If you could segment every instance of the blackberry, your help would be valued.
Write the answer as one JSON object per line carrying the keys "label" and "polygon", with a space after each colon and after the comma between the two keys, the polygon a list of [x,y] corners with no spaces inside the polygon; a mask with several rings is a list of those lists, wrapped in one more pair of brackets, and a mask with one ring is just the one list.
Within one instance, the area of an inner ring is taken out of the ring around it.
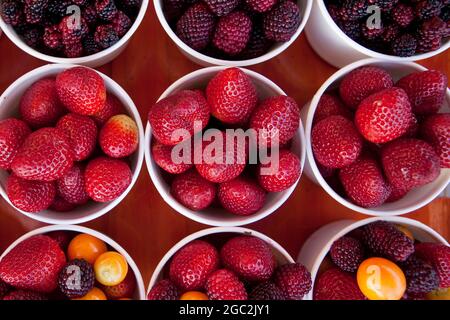
{"label": "blackberry", "polygon": [[135,8],[140,6],[141,4],[141,0],[123,0],[120,2],[124,5],[123,6],[127,7],[131,7]]}
{"label": "blackberry", "polygon": [[330,255],[332,260],[338,267],[344,271],[351,272],[356,272],[359,266],[362,262],[364,258],[364,250],[363,246],[360,241],[352,237],[344,236],[334,242],[330,250]]}
{"label": "blackberry", "polygon": [[204,1],[213,13],[220,17],[225,16],[231,13],[239,4],[240,0],[204,0]]}
{"label": "blackberry", "polygon": [[213,39],[214,46],[229,55],[236,56],[244,50],[249,40],[252,27],[252,21],[243,11],[236,11],[231,14],[223,17],[218,22]]}
{"label": "blackberry", "polygon": [[28,28],[23,32],[22,37],[25,43],[32,48],[37,49],[41,46],[42,42],[41,42],[43,34],[43,32],[41,28],[37,27],[31,27],[33,28]]}
{"label": "blackberry", "polygon": [[366,22],[364,20],[361,24],[361,33],[363,38],[367,40],[373,40],[378,38],[382,36],[384,32],[384,27],[382,23],[379,28],[375,27],[373,28],[369,28]]}
{"label": "blackberry", "polygon": [[395,24],[391,24],[386,27],[382,36],[382,40],[385,42],[390,44],[391,43],[398,37],[400,32],[400,28]]}
{"label": "blackberry", "polygon": [[262,23],[256,23],[252,29],[249,41],[245,49],[239,56],[240,59],[252,59],[260,56],[266,53],[271,46],[272,46],[273,42],[269,40],[265,37],[263,28]]}
{"label": "blackberry", "polygon": [[429,19],[440,15],[441,11],[444,6],[444,4],[442,0],[424,0],[416,4],[415,10],[415,14],[418,19],[423,20]]}
{"label": "blackberry", "polygon": [[11,0],[5,0],[0,3],[1,7],[0,8],[0,13],[2,18],[5,22],[5,23],[10,25],[15,26],[19,24],[21,19],[23,10],[22,5],[22,4],[17,1]]}
{"label": "blackberry", "polygon": [[417,39],[417,48],[416,52],[419,53],[425,53],[437,50],[441,47],[441,37],[430,38],[426,38],[418,36]]}
{"label": "blackberry", "polygon": [[433,266],[413,254],[410,258],[402,264],[402,268],[405,274],[407,282],[407,294],[418,294],[431,292],[439,287],[439,278],[437,273]]}
{"label": "blackberry", "polygon": [[60,290],[64,294],[69,298],[76,298],[81,297],[87,294],[94,286],[95,282],[95,278],[94,271],[92,267],[89,263],[84,260],[80,259],[76,259],[67,263],[61,271],[58,278],[58,285]]}
{"label": "blackberry", "polygon": [[123,37],[127,32],[130,28],[132,24],[132,22],[128,16],[124,13],[122,11],[118,11],[118,12],[111,22],[111,24],[115,30],[119,37]]}
{"label": "blackberry", "polygon": [[68,7],[72,5],[73,1],[66,0],[60,1],[62,0],[51,0],[48,5],[47,8],[47,16],[48,16],[52,19],[59,22],[61,18],[71,14],[70,12],[68,13],[67,11]]}
{"label": "blackberry", "polygon": [[444,7],[441,12],[440,17],[442,20],[448,23],[450,22],[450,5],[448,5]]}
{"label": "blackberry", "polygon": [[58,25],[53,25],[55,26],[47,27],[44,29],[43,42],[46,47],[52,50],[61,51],[63,48],[62,38]]}
{"label": "blackberry", "polygon": [[82,9],[82,16],[85,20],[88,25],[91,26],[95,25],[97,23],[98,15],[97,17],[97,12],[94,5],[88,5]]}
{"label": "blackberry", "polygon": [[409,57],[414,55],[417,51],[417,41],[415,37],[410,34],[404,34],[396,38],[391,44],[391,49],[393,54],[400,57]]}
{"label": "blackberry", "polygon": [[74,43],[70,43],[65,45],[64,53],[67,58],[77,58],[82,56],[83,54],[83,47],[81,43],[82,42],[76,42]]}
{"label": "blackberry", "polygon": [[99,52],[101,49],[97,43],[92,35],[89,35],[83,39],[82,42],[83,47],[85,55],[91,55]]}
{"label": "blackberry", "polygon": [[96,0],[95,3],[95,7],[99,18],[105,21],[110,21],[114,18],[118,11],[116,6],[114,0]]}
{"label": "blackberry", "polygon": [[94,35],[94,38],[96,42],[102,49],[106,49],[112,46],[120,40],[120,39],[117,33],[111,25],[101,25],[97,27],[97,28]]}
{"label": "blackberry", "polygon": [[61,33],[62,37],[62,41],[65,46],[69,46],[73,44],[80,43],[81,39],[88,34],[89,28],[84,18],[81,18],[79,25],[76,25],[76,21],[70,16],[63,18],[59,24],[59,29]]}
{"label": "blackberry", "polygon": [[354,21],[362,18],[368,16],[368,12],[369,2],[366,0],[345,0],[342,6],[341,13],[340,17],[344,20],[349,21],[349,20]]}
{"label": "blackberry", "polygon": [[258,300],[258,301],[262,300],[267,301],[272,300],[270,301],[284,300],[286,299],[284,294],[283,293],[276,285],[271,282],[266,282],[260,284],[254,288],[251,292],[249,296],[249,300]]}
{"label": "blackberry", "polygon": [[41,22],[44,16],[44,14],[48,4],[48,0],[24,0],[25,6],[24,10],[27,23],[32,24],[36,24]]}
{"label": "blackberry", "polygon": [[361,37],[361,29],[358,23],[356,23],[353,21],[343,21],[338,23],[339,28],[350,38],[356,41],[360,39]]}
{"label": "blackberry", "polygon": [[413,8],[404,4],[400,3],[391,11],[391,14],[392,20],[400,26],[404,28],[410,25],[413,21],[415,17]]}
{"label": "blackberry", "polygon": [[1,280],[0,281],[0,300],[2,300],[2,299],[8,292],[10,288],[9,287],[6,283]]}
{"label": "blackberry", "polygon": [[289,1],[283,1],[275,6],[270,12],[268,12],[264,18],[264,31],[267,38],[274,41],[281,42],[285,42],[289,41],[299,28],[300,24],[300,10],[298,6],[294,3]]}
{"label": "blackberry", "polygon": [[372,5],[376,5],[380,7],[381,10],[385,11],[389,11],[393,9],[397,4],[399,0],[369,0],[369,1]]}
{"label": "blackberry", "polygon": [[418,29],[418,36],[421,38],[433,38],[433,39],[438,37],[441,38],[445,33],[447,26],[447,25],[443,20],[438,17],[435,17],[430,19],[423,22]]}

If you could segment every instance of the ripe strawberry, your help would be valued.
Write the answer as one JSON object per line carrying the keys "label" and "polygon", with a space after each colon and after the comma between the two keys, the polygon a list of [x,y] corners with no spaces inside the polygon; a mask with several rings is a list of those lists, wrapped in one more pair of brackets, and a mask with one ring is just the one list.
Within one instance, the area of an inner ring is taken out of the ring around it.
{"label": "ripe strawberry", "polygon": [[64,132],[68,138],[73,148],[76,161],[83,161],[89,157],[95,148],[97,139],[97,127],[94,120],[86,116],[70,113],[61,118],[57,123],[56,127]]}
{"label": "ripe strawberry", "polygon": [[428,71],[413,73],[401,79],[397,82],[396,86],[405,90],[411,102],[413,112],[416,114],[430,114],[437,113],[443,105],[447,88],[448,80],[447,76],[443,72],[432,70]]}
{"label": "ripe strawberry", "polygon": [[249,76],[241,70],[237,68],[229,68],[218,73],[209,83],[206,90],[206,94],[207,100],[210,106],[212,115],[216,118],[225,123],[232,124],[243,124],[247,122],[258,101],[256,89]]}
{"label": "ripe strawberry", "polygon": [[139,133],[138,128],[133,119],[126,115],[123,114],[114,116],[108,120],[102,128],[99,135],[99,143],[105,154],[113,158],[124,158],[134,153],[138,147],[139,137]]}
{"label": "ripe strawberry", "polygon": [[65,255],[56,241],[47,236],[41,235],[37,235],[23,241],[11,250],[0,262],[0,278],[10,285],[18,289],[31,290],[45,293],[49,293],[56,289],[58,276],[66,261]]}
{"label": "ripe strawberry", "polygon": [[62,178],[58,179],[56,183],[58,195],[68,202],[72,204],[80,205],[85,203],[89,200],[89,196],[85,189],[85,169],[83,165],[76,163]]}
{"label": "ripe strawberry", "polygon": [[276,4],[277,0],[245,0],[246,4],[253,10],[259,12],[266,12],[268,11]]}
{"label": "ripe strawberry", "polygon": [[135,276],[133,272],[129,270],[125,278],[122,282],[117,285],[113,286],[102,286],[102,291],[107,295],[108,299],[115,300],[125,298],[132,298],[135,291],[136,285],[136,280]]}
{"label": "ripe strawberry", "polygon": [[177,201],[178,201],[183,205],[188,208],[195,211],[200,211],[209,207],[215,199],[216,195],[216,188],[215,184],[205,179],[199,175],[197,171],[191,170],[187,172],[176,176],[171,185],[171,193]]}
{"label": "ripe strawberry", "polygon": [[440,175],[440,161],[438,156],[431,146],[427,143],[423,141],[415,139],[406,139],[408,138],[394,141],[382,148],[381,159],[385,174],[390,184],[396,188],[410,190],[415,187],[423,186],[435,180]]}
{"label": "ripe strawberry", "polygon": [[20,301],[18,300],[27,301],[36,301],[49,300],[46,296],[41,293],[25,290],[15,290],[4,296],[3,300],[7,301]]}
{"label": "ripe strawberry", "polygon": [[48,236],[57,242],[61,249],[65,252],[67,249],[70,242],[73,238],[75,234],[69,231],[65,231],[59,230],[61,231],[53,231],[46,234]]}
{"label": "ripe strawberry", "polygon": [[[148,117],[153,133],[157,140],[166,145],[175,145],[183,141],[188,139],[193,135],[204,129],[209,122],[210,112],[208,104],[201,91],[195,91],[185,90],[176,93],[160,101],[153,106],[150,111]],[[199,128],[194,127],[196,122],[200,124]]]}
{"label": "ripe strawberry", "polygon": [[390,194],[387,200],[386,199],[386,203],[391,203],[399,200],[403,198],[408,194],[410,190],[401,188],[397,188],[391,185],[389,185]]}
{"label": "ripe strawberry", "polygon": [[49,210],[55,211],[58,212],[69,212],[73,210],[78,206],[70,203],[58,195],[56,195],[54,199],[49,208]]}
{"label": "ripe strawberry", "polygon": [[368,66],[370,67],[363,67],[350,72],[342,81],[339,89],[341,97],[345,104],[355,110],[363,100],[372,94],[393,87],[393,79],[387,71],[377,67]]}
{"label": "ripe strawberry", "polygon": [[12,162],[18,151],[28,135],[32,132],[31,131],[27,124],[24,121],[13,118],[9,118],[0,121],[0,168],[5,170],[9,170]]}
{"label": "ripe strawberry", "polygon": [[208,296],[210,300],[247,300],[248,298],[244,285],[232,272],[225,269],[221,269],[213,273],[207,280],[205,288]]}
{"label": "ripe strawberry", "polygon": [[312,286],[312,281],[310,272],[302,265],[298,263],[294,263],[290,264],[286,264],[279,267],[276,271],[274,277],[274,282],[277,287],[280,288],[288,300],[300,300],[311,290]]}
{"label": "ripe strawberry", "polygon": [[[185,172],[193,167],[193,150],[189,146],[191,154],[190,155],[186,155],[189,159],[189,161],[183,161],[184,157],[184,152],[180,152],[177,156],[181,157],[182,163],[175,163],[175,160],[172,159],[172,154],[174,147],[161,144],[160,142],[155,139],[152,142],[151,150],[153,159],[157,165],[169,173],[174,174],[180,174]],[[189,140],[183,142],[179,145],[187,143],[191,146],[191,141]]]}
{"label": "ripe strawberry", "polygon": [[266,192],[259,185],[259,184],[247,178],[242,177],[238,177],[233,180],[219,184],[218,197],[221,204],[225,209],[234,214],[242,216],[246,216],[251,215],[259,211],[264,206],[266,199]]}
{"label": "ripe strawberry", "polygon": [[356,112],[355,119],[355,123],[360,133],[369,141],[375,143],[385,143],[396,139],[406,133],[410,127],[414,116],[411,110],[411,106],[407,95],[404,90],[397,88],[389,88],[371,95],[362,101]]}
{"label": "ripe strawberry", "polygon": [[263,282],[255,287],[251,292],[249,296],[249,300],[263,301],[273,301],[284,300],[286,299],[283,293],[276,285],[271,282]]}
{"label": "ripe strawberry", "polygon": [[124,113],[124,108],[122,104],[118,98],[110,94],[107,94],[106,101],[104,107],[99,112],[92,116],[93,118],[99,126],[102,126],[112,117],[119,114]]}
{"label": "ripe strawberry", "polygon": [[26,139],[13,160],[11,167],[12,171],[18,176],[24,179],[30,180],[49,181],[54,181],[65,175],[72,166],[74,159],[74,153],[69,141],[64,132],[56,128],[42,128],[30,134]]}
{"label": "ripe strawberry", "polygon": [[363,145],[363,141],[360,135],[351,121],[341,116],[332,116],[323,120],[316,124],[312,131],[311,138],[312,147],[316,160],[322,165],[329,168],[342,168],[354,162],[361,154]]}
{"label": "ripe strawberry", "polygon": [[38,128],[49,126],[53,126],[56,122],[65,112],[64,108],[59,100],[56,89],[56,83],[54,78],[45,78],[40,80],[39,80],[30,86],[25,92],[21,99],[19,108],[22,119],[28,123],[31,127]]}
{"label": "ripe strawberry", "polygon": [[225,1],[221,0],[204,0],[204,1],[208,6],[211,10],[215,14],[218,16],[225,16],[231,13],[239,4],[240,0],[229,0]]}
{"label": "ripe strawberry", "polygon": [[219,255],[215,247],[207,242],[200,240],[194,240],[178,251],[173,257],[171,263],[170,261],[169,274],[170,280],[178,287],[184,291],[188,291],[199,290],[203,288],[208,278],[219,266]]}
{"label": "ripe strawberry", "polygon": [[215,29],[215,32],[212,40],[214,47],[231,56],[237,55],[245,49],[249,41],[252,28],[252,21],[246,13],[242,11],[236,11],[220,18]]}
{"label": "ripe strawberry", "polygon": [[407,294],[414,294],[412,295],[428,293],[435,290],[439,288],[439,278],[437,273],[434,267],[430,264],[422,259],[418,258],[416,254],[412,254],[401,266],[403,271],[404,271],[407,282]]}
{"label": "ripe strawberry", "polygon": [[95,115],[102,111],[105,105],[106,97],[106,89],[105,84],[101,76],[95,70],[84,67],[75,67],[66,70],[58,75],[56,79],[56,88],[60,101],[72,112],[84,115]]}
{"label": "ripe strawberry", "polygon": [[121,160],[113,159],[105,157],[99,157],[90,161],[86,167],[85,176],[85,188],[87,193],[94,201],[101,202],[108,202],[116,199],[122,195],[132,182],[132,173],[127,163]]}
{"label": "ripe strawberry", "polygon": [[221,259],[224,267],[234,272],[239,278],[249,282],[261,282],[269,280],[272,276],[276,267],[276,261],[270,246],[264,241],[258,238],[251,236],[239,236],[231,239],[223,246],[220,252]]}
{"label": "ripe strawberry", "polygon": [[421,126],[421,134],[423,138],[433,146],[440,158],[440,164],[441,168],[450,168],[450,114],[440,114],[429,116]]}
{"label": "ripe strawberry", "polygon": [[300,109],[294,99],[286,96],[279,96],[266,99],[256,108],[250,119],[250,127],[258,131],[258,146],[263,147],[271,147],[277,144],[274,142],[278,139],[280,145],[286,144],[290,140],[293,138],[299,127],[300,123]]}
{"label": "ripe strawberry", "polygon": [[367,300],[360,290],[358,286],[357,282],[354,276],[349,273],[344,272],[337,268],[333,268],[326,271],[319,277],[315,286],[314,293],[314,300]]}
{"label": "ripe strawberry", "polygon": [[292,152],[283,148],[279,153],[278,159],[274,160],[278,162],[278,164],[271,162],[266,164],[260,163],[258,166],[258,180],[260,185],[268,192],[280,192],[289,188],[295,184],[300,177],[302,169],[300,159]]}
{"label": "ripe strawberry", "polygon": [[334,95],[326,93],[322,95],[314,115],[313,125],[324,119],[330,116],[336,115],[340,115],[348,119],[353,119],[352,115],[348,108],[345,107],[340,98]]}
{"label": "ripe strawberry", "polygon": [[180,296],[180,293],[177,287],[172,283],[168,280],[161,280],[151,289],[147,297],[148,300],[178,300]]}
{"label": "ripe strawberry", "polygon": [[427,261],[433,265],[437,272],[440,280],[439,287],[444,288],[450,288],[450,247],[442,244],[432,243],[420,243],[415,246],[417,256]]}
{"label": "ripe strawberry", "polygon": [[330,250],[330,255],[333,262],[335,264],[344,271],[353,273],[356,272],[359,266],[364,260],[364,248],[361,242],[354,238],[347,236],[343,236],[334,242]]}

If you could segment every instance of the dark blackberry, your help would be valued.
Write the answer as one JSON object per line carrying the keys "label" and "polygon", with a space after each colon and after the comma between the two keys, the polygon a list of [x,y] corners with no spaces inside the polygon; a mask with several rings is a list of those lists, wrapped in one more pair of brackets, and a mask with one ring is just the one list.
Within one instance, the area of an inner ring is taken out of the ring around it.
{"label": "dark blackberry", "polygon": [[102,49],[106,49],[112,46],[120,40],[120,39],[117,33],[111,25],[101,25],[97,27],[97,28],[94,35],[94,38],[96,42]]}
{"label": "dark blackberry", "polygon": [[0,281],[0,299],[1,301],[6,294],[7,294],[10,289],[10,288],[6,283],[1,280]]}
{"label": "dark blackberry", "polygon": [[55,26],[47,27],[44,29],[43,42],[46,47],[52,50],[61,51],[64,47],[63,43],[62,42],[62,38],[58,25],[53,25]]}
{"label": "dark blackberry", "polygon": [[95,282],[95,278],[94,271],[92,267],[89,263],[84,260],[80,259],[76,259],[67,263],[61,271],[58,278],[58,285],[60,290],[64,294],[69,298],[76,298],[81,297],[87,294],[94,286]]}
{"label": "dark blackberry", "polygon": [[363,246],[360,241],[352,237],[344,236],[334,242],[330,250],[330,255],[332,260],[338,267],[344,271],[351,272],[356,272],[359,266],[364,259],[364,250]]}
{"label": "dark blackberry", "polygon": [[37,27],[31,27],[33,28],[28,28],[23,32],[22,37],[25,43],[32,48],[37,49],[41,47],[42,41],[43,32],[41,28]]}
{"label": "dark blackberry", "polygon": [[442,38],[446,30],[447,26],[447,25],[442,19],[438,17],[435,17],[430,19],[423,22],[418,29],[418,36],[421,38],[429,38],[427,39],[433,38],[433,39],[437,37]]}
{"label": "dark blackberry", "polygon": [[417,41],[415,37],[410,34],[403,34],[394,40],[391,44],[391,48],[393,55],[401,57],[408,57],[412,56],[416,53],[417,49]]}
{"label": "dark blackberry", "polygon": [[76,44],[80,43],[82,38],[88,34],[89,28],[84,18],[81,18],[79,25],[77,25],[77,21],[70,16],[68,16],[63,18],[59,24],[59,29],[62,36],[62,40],[63,44],[67,47],[73,45],[71,44]]}
{"label": "dark blackberry", "polygon": [[289,41],[299,28],[300,24],[300,11],[299,7],[295,3],[288,1],[283,1],[275,6],[272,10],[268,12],[264,18],[264,32],[267,39],[275,41],[280,42],[285,42]]}
{"label": "dark blackberry", "polygon": [[121,11],[119,11],[113,19],[111,23],[119,37],[123,37],[127,32],[130,28],[132,24],[132,22],[128,16],[124,13]]}
{"label": "dark blackberry", "polygon": [[266,282],[260,284],[254,288],[251,292],[249,296],[249,300],[263,301],[269,301],[286,300],[286,298],[282,291],[274,284],[271,282]]}
{"label": "dark blackberry", "polygon": [[273,42],[269,40],[265,37],[263,27],[261,23],[257,23],[253,26],[249,41],[246,47],[243,52],[239,55],[239,59],[252,59],[261,56],[266,53],[273,44]]}
{"label": "dark blackberry", "polygon": [[437,273],[433,266],[421,259],[414,255],[412,255],[407,261],[402,264],[402,268],[405,274],[407,282],[407,294],[418,294],[431,292],[439,287],[439,278]]}
{"label": "dark blackberry", "polygon": [[236,9],[240,2],[240,0],[204,0],[204,2],[210,9],[213,13],[220,17],[225,16],[229,14],[235,9]]}
{"label": "dark blackberry", "polygon": [[391,16],[392,20],[400,26],[404,28],[410,25],[413,21],[415,17],[414,13],[414,9],[410,6],[400,3],[391,11]]}
{"label": "dark blackberry", "polygon": [[77,42],[73,43],[67,44],[66,43],[64,51],[64,55],[68,58],[77,58],[82,56],[83,54],[83,47],[81,43],[82,42]]}
{"label": "dark blackberry", "polygon": [[62,0],[64,1],[58,0],[51,0],[48,5],[47,8],[47,12],[49,17],[59,22],[61,18],[73,14],[69,12],[67,12],[68,7],[72,5],[73,5],[73,1],[67,0]]}
{"label": "dark blackberry", "polygon": [[20,301],[18,300],[25,301],[33,301],[48,300],[48,299],[44,294],[32,291],[18,289],[10,292],[3,299],[3,300],[8,301]]}
{"label": "dark blackberry", "polygon": [[114,0],[96,0],[95,3],[95,7],[99,18],[105,21],[110,21],[114,18],[118,11],[116,6]]}
{"label": "dark blackberry", "polygon": [[356,23],[353,21],[343,21],[338,23],[339,28],[350,38],[356,41],[358,41],[361,37],[361,29],[358,23]]}
{"label": "dark blackberry", "polygon": [[121,2],[124,6],[129,7],[133,7],[135,8],[140,6],[142,0],[122,0]]}
{"label": "dark blackberry", "polygon": [[86,55],[91,55],[99,52],[101,49],[97,43],[92,35],[88,35],[90,36],[85,37],[82,41],[83,48]]}
{"label": "dark blackberry", "polygon": [[417,48],[416,52],[419,53],[425,53],[437,50],[441,47],[441,37],[430,38],[426,38],[418,36],[417,39]]}
{"label": "dark blackberry", "polygon": [[212,42],[213,42],[214,46],[227,54],[231,56],[238,56],[246,47],[250,38],[252,27],[252,20],[242,11],[236,11],[231,14],[220,18],[215,31]]}
{"label": "dark blackberry", "polygon": [[387,43],[389,44],[395,40],[399,35],[400,31],[400,29],[397,25],[392,23],[386,27],[382,36],[382,40]]}
{"label": "dark blackberry", "polygon": [[87,6],[82,9],[82,16],[85,20],[88,25],[91,26],[95,25],[97,22],[98,17],[97,12],[94,5],[92,4]]}
{"label": "dark blackberry", "polygon": [[0,3],[0,12],[1,16],[5,23],[10,25],[15,26],[19,24],[22,16],[23,9],[22,4],[17,1],[11,0],[5,0]]}
{"label": "dark blackberry", "polygon": [[374,28],[369,28],[367,22],[363,21],[361,24],[361,33],[363,38],[367,40],[373,40],[378,38],[382,36],[384,32],[384,27],[382,23],[379,27],[379,28],[375,26]]}
{"label": "dark blackberry", "polygon": [[48,0],[26,0],[24,1],[25,5],[24,9],[26,20],[29,24],[36,24],[41,22],[43,18],[48,4]]}
{"label": "dark blackberry", "polygon": [[370,14],[366,11],[368,11],[369,3],[367,0],[345,0],[343,3],[341,11],[341,15],[342,20],[351,21],[357,20],[367,16]]}
{"label": "dark blackberry", "polygon": [[415,10],[415,14],[418,19],[423,20],[429,19],[440,15],[441,11],[444,6],[444,4],[442,0],[424,0],[416,4]]}
{"label": "dark blackberry", "polygon": [[79,6],[86,6],[90,0],[73,0],[74,4],[78,5]]}
{"label": "dark blackberry", "polygon": [[399,0],[369,0],[370,4],[379,6],[381,10],[385,11],[389,11],[393,9],[397,4]]}
{"label": "dark blackberry", "polygon": [[442,20],[448,23],[450,22],[450,5],[448,5],[444,7],[441,12],[440,17]]}

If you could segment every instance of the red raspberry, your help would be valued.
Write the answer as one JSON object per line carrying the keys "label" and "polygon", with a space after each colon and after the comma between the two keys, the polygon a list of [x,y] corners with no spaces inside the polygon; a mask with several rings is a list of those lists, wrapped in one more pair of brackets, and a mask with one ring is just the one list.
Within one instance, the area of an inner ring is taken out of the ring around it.
{"label": "red raspberry", "polygon": [[221,18],[218,23],[216,29],[213,39],[213,43],[215,47],[230,55],[237,55],[243,51],[249,41],[252,28],[252,20],[243,12],[237,11]]}
{"label": "red raspberry", "polygon": [[338,267],[344,271],[353,273],[356,272],[359,266],[364,260],[364,248],[360,241],[354,238],[348,236],[344,236],[334,242],[330,250],[330,255],[332,260]]}
{"label": "red raspberry", "polygon": [[176,286],[168,280],[162,280],[156,284],[150,291],[147,297],[148,300],[178,300],[180,296],[180,293]]}
{"label": "red raspberry", "polygon": [[288,1],[282,1],[278,4],[270,11],[267,14],[264,18],[264,28],[266,37],[271,40],[279,42],[288,42],[297,31],[300,25],[300,10],[298,6],[294,2]]}
{"label": "red raspberry", "polygon": [[203,1],[207,4],[211,11],[219,17],[228,15],[229,14],[239,5],[240,0],[205,0]]}
{"label": "red raspberry", "polygon": [[286,264],[279,267],[276,271],[274,277],[274,282],[277,287],[281,289],[281,290],[288,300],[300,300],[311,290],[312,286],[312,282],[311,275],[307,269],[302,265],[298,263],[291,264]]}
{"label": "red raspberry", "polygon": [[276,285],[271,282],[263,282],[255,287],[251,292],[249,296],[249,300],[253,300],[258,301],[262,300],[267,301],[271,301],[284,300],[286,299],[284,294],[283,293]]}

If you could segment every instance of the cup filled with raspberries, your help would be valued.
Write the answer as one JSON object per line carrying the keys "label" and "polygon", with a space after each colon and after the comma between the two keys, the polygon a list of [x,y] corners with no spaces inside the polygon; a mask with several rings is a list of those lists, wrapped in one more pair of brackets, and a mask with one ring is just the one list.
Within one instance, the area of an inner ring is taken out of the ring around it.
{"label": "cup filled with raspberries", "polygon": [[147,300],[311,300],[311,276],[308,270],[300,263],[295,263],[290,255],[276,242],[263,234],[249,229],[233,227],[221,227],[203,230],[187,237],[174,246],[163,258],[157,267],[150,282],[147,296]]}
{"label": "cup filled with raspberries", "polygon": [[155,9],[159,20],[165,31],[175,43],[184,55],[203,66],[217,65],[238,66],[254,65],[269,60],[283,52],[295,41],[302,31],[308,19],[312,5],[313,0],[301,0],[297,1],[287,0],[203,0],[199,1],[187,0],[154,0]]}
{"label": "cup filled with raspberries", "polygon": [[405,214],[421,208],[431,202],[446,188],[450,180],[450,119],[449,108],[450,94],[447,76],[439,70],[428,70],[421,66],[411,62],[395,63],[372,59],[368,59],[350,65],[339,71],[329,78],[317,93],[307,109],[306,134],[309,143],[307,147],[309,153],[305,171],[312,179],[320,184],[330,196],[343,205],[355,211],[369,215],[384,216]]}
{"label": "cup filled with raspberries", "polygon": [[0,0],[0,26],[11,41],[21,49],[36,58],[53,63],[69,63],[95,67],[108,63],[120,54],[126,47],[132,36],[143,20],[148,4],[148,0]]}
{"label": "cup filled with raspberries", "polygon": [[136,107],[126,92],[110,78],[92,69],[70,65],[55,65],[41,67],[29,72],[14,82],[0,97],[0,169],[0,193],[15,209],[33,219],[52,224],[78,224],[94,219],[110,211],[121,202],[131,189],[137,179],[143,160],[143,127]]}
{"label": "cup filled with raspberries", "polygon": [[142,277],[135,263],[128,253],[118,243],[101,233],[85,227],[55,225],[34,230],[26,234],[14,242],[0,257],[0,300],[145,300],[145,292]]}
{"label": "cup filled with raspberries", "polygon": [[313,282],[313,294],[314,300],[450,300],[450,248],[448,242],[434,230],[422,223],[415,220],[398,217],[372,218],[359,221],[344,220],[331,223],[317,230],[305,243],[298,257],[298,262],[303,263],[311,270]]}
{"label": "cup filled with raspberries", "polygon": [[163,198],[173,209],[187,217],[201,223],[214,226],[240,226],[263,219],[275,211],[289,198],[299,181],[306,156],[303,128],[300,119],[300,110],[295,100],[289,97],[276,85],[265,77],[250,70],[222,67],[211,67],[196,71],[180,79],[168,88],[149,112],[145,144],[146,162],[152,181]]}
{"label": "cup filled with raspberries", "polygon": [[350,63],[367,58],[376,58],[394,61],[416,61],[426,59],[445,51],[450,47],[450,3],[445,0],[345,0],[341,1],[331,0],[319,0],[314,2],[310,18],[306,30],[309,42],[317,53],[328,62],[337,67],[342,67]]}

